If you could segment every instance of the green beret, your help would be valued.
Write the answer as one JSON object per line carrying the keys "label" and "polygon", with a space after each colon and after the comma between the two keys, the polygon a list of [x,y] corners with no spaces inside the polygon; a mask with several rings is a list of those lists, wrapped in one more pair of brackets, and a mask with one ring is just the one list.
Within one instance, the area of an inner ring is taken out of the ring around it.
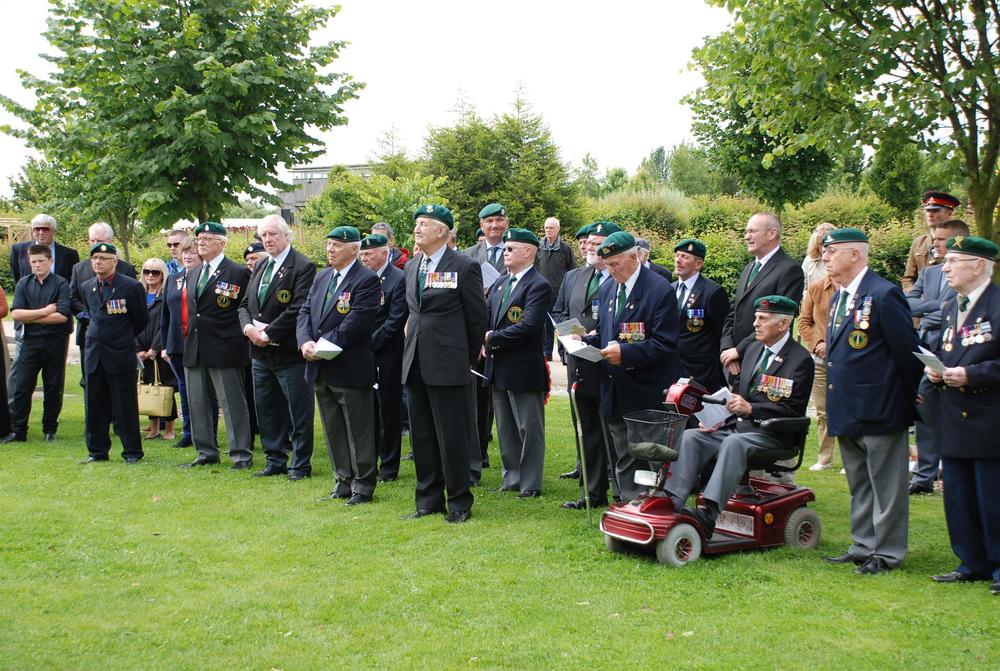
{"label": "green beret", "polygon": [[385,235],[379,234],[371,234],[361,240],[361,250],[381,248],[388,246],[388,239]]}
{"label": "green beret", "polygon": [[631,234],[619,230],[609,235],[601,245],[597,249],[597,253],[601,258],[605,258],[619,254],[634,248],[636,243],[634,238]]}
{"label": "green beret", "polygon": [[826,234],[823,239],[822,246],[825,247],[831,244],[844,243],[868,243],[869,239],[863,231],[855,228],[842,228],[835,229]]}
{"label": "green beret", "polygon": [[996,244],[989,240],[980,237],[972,236],[955,236],[947,240],[946,244],[947,250],[955,252],[984,258],[992,261],[996,261],[1000,249]]}
{"label": "green beret", "polygon": [[261,242],[255,241],[246,247],[243,253],[244,259],[245,259],[251,254],[264,252],[265,250]]}
{"label": "green beret", "polygon": [[593,224],[588,224],[579,228],[575,235],[578,240],[582,238],[587,237],[593,232]]}
{"label": "green beret", "polygon": [[790,315],[794,317],[798,314],[798,304],[793,300],[781,295],[769,295],[757,299],[754,303],[755,311]]}
{"label": "green beret", "polygon": [[339,226],[330,231],[326,237],[344,242],[360,242],[361,238],[359,230],[357,228],[350,226]]}
{"label": "green beret", "polygon": [[674,252],[681,251],[703,259],[707,256],[707,248],[705,244],[699,240],[695,239],[684,239],[675,246],[673,250]]}
{"label": "green beret", "polygon": [[475,233],[475,237],[478,239],[480,237],[484,236],[484,232],[483,232],[482,228],[477,228]]}
{"label": "green beret", "polygon": [[481,209],[478,216],[480,220],[492,216],[506,216],[506,208],[502,205],[498,203],[491,203]]}
{"label": "green beret", "polygon": [[617,224],[612,222],[601,220],[594,222],[591,226],[592,228],[590,232],[591,235],[605,236],[606,237],[614,233],[623,231]]}
{"label": "green beret", "polygon": [[100,242],[93,245],[90,249],[90,256],[92,256],[96,253],[104,253],[117,255],[117,250],[114,244],[107,242]]}
{"label": "green beret", "polygon": [[208,233],[223,236],[227,236],[227,230],[221,223],[215,222],[207,221],[195,228],[195,235],[203,233]]}
{"label": "green beret", "polygon": [[534,233],[524,228],[511,228],[504,232],[502,239],[503,242],[511,241],[531,244],[537,247],[540,245],[540,241]]}
{"label": "green beret", "polygon": [[434,219],[443,223],[450,229],[454,229],[454,219],[452,213],[448,208],[441,205],[433,204],[421,205],[413,214],[414,221],[419,217]]}

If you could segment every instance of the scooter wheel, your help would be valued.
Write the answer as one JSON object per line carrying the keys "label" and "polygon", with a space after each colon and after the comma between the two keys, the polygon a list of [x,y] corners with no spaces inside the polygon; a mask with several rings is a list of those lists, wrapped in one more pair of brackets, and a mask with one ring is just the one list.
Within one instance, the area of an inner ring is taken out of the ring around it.
{"label": "scooter wheel", "polygon": [[700,558],[702,547],[702,540],[700,535],[692,525],[685,523],[681,523],[670,529],[665,538],[657,543],[655,548],[657,560],[661,563],[667,564],[677,567],[681,567]]}
{"label": "scooter wheel", "polygon": [[606,548],[613,553],[625,553],[628,548],[626,542],[608,535],[604,536]]}
{"label": "scooter wheel", "polygon": [[812,550],[818,545],[821,535],[821,522],[819,516],[812,510],[801,506],[790,514],[786,523],[784,533],[785,545],[802,550]]}

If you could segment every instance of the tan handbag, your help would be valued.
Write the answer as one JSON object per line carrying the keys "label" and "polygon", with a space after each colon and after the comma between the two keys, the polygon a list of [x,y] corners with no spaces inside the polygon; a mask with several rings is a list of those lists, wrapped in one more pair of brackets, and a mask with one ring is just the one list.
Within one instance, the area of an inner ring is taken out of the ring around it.
{"label": "tan handbag", "polygon": [[142,384],[142,369],[138,370],[137,392],[138,400],[138,414],[152,417],[166,417],[170,416],[174,400],[174,388],[167,385],[161,385],[158,366],[154,360],[154,384]]}

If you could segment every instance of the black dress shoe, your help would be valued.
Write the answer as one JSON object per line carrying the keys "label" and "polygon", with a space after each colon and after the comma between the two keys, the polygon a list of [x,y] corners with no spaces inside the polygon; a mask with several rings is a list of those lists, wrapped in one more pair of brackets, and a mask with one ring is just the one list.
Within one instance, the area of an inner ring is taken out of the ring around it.
{"label": "black dress shoe", "polygon": [[191,439],[189,438],[182,437],[171,445],[171,447],[176,448],[185,448],[189,447],[193,444]]}
{"label": "black dress shoe", "polygon": [[401,519],[417,519],[432,515],[441,514],[445,514],[445,511],[440,509],[419,509],[419,508],[412,513],[402,516]]}
{"label": "black dress shoe", "polygon": [[910,483],[908,489],[908,495],[924,495],[933,494],[934,490],[932,486],[921,485],[916,483]]}
{"label": "black dress shoe", "polygon": [[681,512],[694,518],[699,522],[703,529],[706,538],[711,538],[714,532],[715,522],[707,508],[703,506],[699,506],[695,509],[688,506],[683,506]]}
{"label": "black dress shoe", "polygon": [[3,444],[15,442],[27,442],[27,439],[25,435],[18,434],[14,433],[11,433],[0,439],[0,444]]}
{"label": "black dress shoe", "polygon": [[352,495],[351,491],[349,490],[345,492],[341,492],[335,491],[330,493],[329,499],[337,500],[342,499],[349,499]]}
{"label": "black dress shoe", "polygon": [[312,477],[311,476],[311,473],[303,471],[290,471],[288,474],[288,479],[291,481],[297,481]]}
{"label": "black dress shoe", "polygon": [[45,433],[44,436],[44,440],[46,443],[50,443],[54,442],[58,439],[57,438],[55,433]]}
{"label": "black dress shoe", "polygon": [[932,580],[938,583],[974,582],[983,579],[974,577],[956,570],[950,573],[932,576]]}
{"label": "black dress shoe", "polygon": [[854,573],[861,575],[874,575],[882,573],[887,573],[892,570],[883,558],[873,556],[868,559],[868,561],[854,569]]}
{"label": "black dress shoe", "polygon": [[[575,510],[584,510],[586,507],[585,499],[581,498],[574,501],[567,501],[561,504],[561,508]],[[605,498],[600,500],[591,500],[591,508],[600,507],[604,507],[608,505],[608,502]]]}
{"label": "black dress shoe", "polygon": [[353,506],[361,504],[370,503],[374,498],[370,495],[355,493],[347,500],[345,505]]}
{"label": "black dress shoe", "polygon": [[529,498],[537,498],[541,496],[541,492],[538,490],[525,490],[520,492],[516,497],[524,499]]}
{"label": "black dress shoe", "polygon": [[467,522],[471,517],[471,511],[467,510],[458,510],[447,513],[445,520],[448,523],[454,524]]}
{"label": "black dress shoe", "polygon": [[231,465],[230,470],[234,471],[247,470],[252,467],[252,461],[246,461],[242,462],[236,462]]}
{"label": "black dress shoe", "polygon": [[129,456],[124,458],[125,463],[128,464],[134,464],[139,463],[142,458],[143,457]]}
{"label": "black dress shoe", "polygon": [[859,566],[867,562],[868,558],[858,558],[853,556],[848,553],[844,553],[843,555],[824,557],[824,560],[831,563],[842,564],[852,563]]}
{"label": "black dress shoe", "polygon": [[252,474],[252,477],[270,477],[287,474],[287,469],[269,465],[263,469]]}
{"label": "black dress shoe", "polygon": [[989,590],[990,594],[996,596],[1000,596],[1000,581],[993,581],[990,586]]}
{"label": "black dress shoe", "polygon": [[85,460],[78,462],[80,465],[84,465],[92,463],[105,462],[109,461],[109,457],[106,456],[102,457],[96,457],[92,455],[87,457]]}
{"label": "black dress shoe", "polygon": [[580,475],[580,471],[576,469],[566,472],[565,472],[557,476],[561,479],[579,479]]}
{"label": "black dress shoe", "polygon": [[210,465],[217,465],[220,463],[219,459],[207,459],[199,457],[193,461],[181,465],[180,468],[188,468],[205,466]]}
{"label": "black dress shoe", "polygon": [[398,475],[381,475],[377,478],[379,482],[394,482],[398,480]]}

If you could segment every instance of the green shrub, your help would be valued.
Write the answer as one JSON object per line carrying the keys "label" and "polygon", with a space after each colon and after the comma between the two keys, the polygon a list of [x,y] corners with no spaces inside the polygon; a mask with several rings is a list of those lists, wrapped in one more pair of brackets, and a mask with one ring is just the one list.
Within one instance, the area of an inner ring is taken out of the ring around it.
{"label": "green shrub", "polygon": [[667,238],[674,236],[678,229],[685,227],[688,216],[688,199],[679,192],[672,189],[664,189],[659,191],[629,192],[616,192],[595,200],[588,200],[585,204],[584,209],[588,221],[605,220],[617,223],[624,229],[634,233],[643,232]]}
{"label": "green shrub", "polygon": [[827,193],[816,200],[796,208],[791,208],[785,211],[782,218],[789,229],[796,230],[803,228],[811,231],[820,223],[826,221],[838,227],[852,227],[868,231],[877,228],[883,228],[897,221],[898,217],[893,207],[871,194],[864,195],[845,193]]}
{"label": "green shrub", "polygon": [[742,232],[748,220],[753,214],[768,210],[763,204],[752,198],[729,196],[712,197],[708,196],[697,196],[690,199],[690,211],[687,224],[696,237],[706,231],[719,230],[723,231]]}

